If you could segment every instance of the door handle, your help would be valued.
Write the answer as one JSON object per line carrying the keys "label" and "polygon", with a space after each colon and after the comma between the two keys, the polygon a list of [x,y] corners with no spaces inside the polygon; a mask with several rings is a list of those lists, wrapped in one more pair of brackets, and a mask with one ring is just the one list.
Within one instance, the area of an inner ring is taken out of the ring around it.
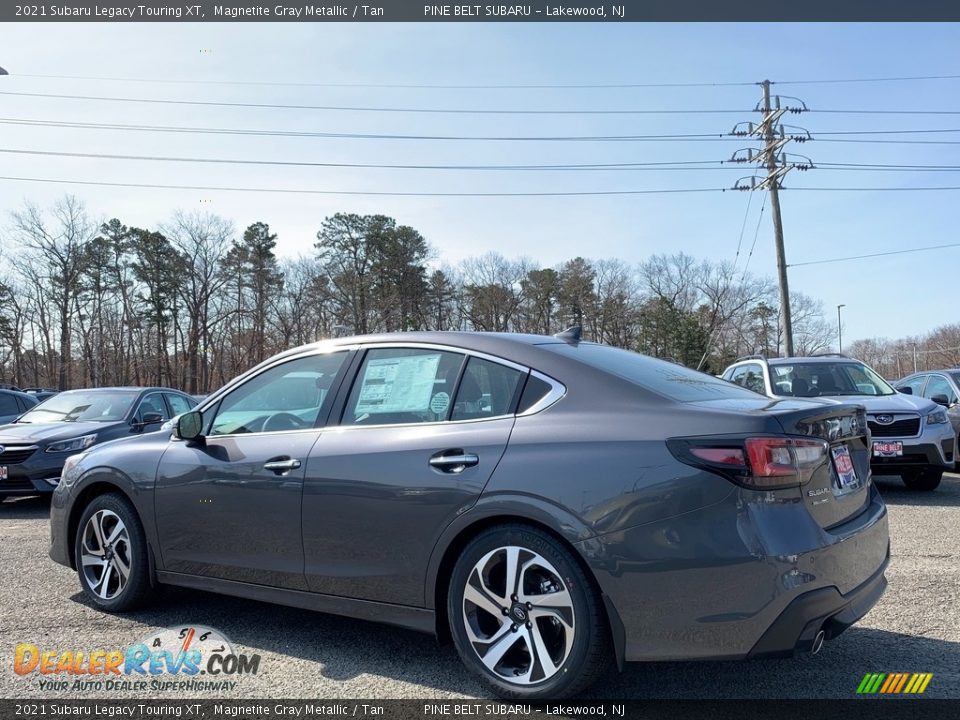
{"label": "door handle", "polygon": [[267,470],[271,471],[279,475],[284,474],[294,469],[301,467],[301,461],[296,459],[285,459],[281,460],[272,460],[265,463],[263,467]]}
{"label": "door handle", "polygon": [[440,453],[435,455],[430,458],[429,463],[432,467],[447,473],[458,474],[462,472],[468,467],[476,466],[479,462],[479,458],[476,454],[470,453],[466,453],[461,450],[454,450],[450,454]]}

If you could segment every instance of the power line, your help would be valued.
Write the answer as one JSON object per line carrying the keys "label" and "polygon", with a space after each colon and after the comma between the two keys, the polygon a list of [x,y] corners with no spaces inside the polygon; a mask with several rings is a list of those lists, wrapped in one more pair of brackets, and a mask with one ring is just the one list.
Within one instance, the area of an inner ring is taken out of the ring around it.
{"label": "power line", "polygon": [[738,240],[737,247],[733,264],[734,270],[736,267],[741,249],[743,239],[746,227],[752,201],[753,194],[752,192],[748,194],[748,200]]}
{"label": "power line", "polygon": [[139,98],[18,92],[0,91],[0,95],[24,97],[147,104],[159,104],[190,106],[335,111],[393,113],[495,115],[675,115],[698,114],[743,114],[748,111],[731,109],[646,109],[560,110],[528,109],[439,108],[383,107],[285,104],[184,100],[161,98]]}
{"label": "power line", "polygon": [[738,139],[725,133],[633,135],[538,136],[429,135],[350,133],[224,128],[190,127],[159,125],[146,125],[39,120],[15,118],[0,118],[0,124],[20,125],[34,127],[49,127],[73,129],[118,130],[197,134],[244,135],[278,137],[305,137],[347,139],[450,141],[479,141],[532,142],[536,141],[597,142],[685,141],[722,140],[728,141]]}
{"label": "power line", "polygon": [[[166,84],[301,87],[389,89],[465,89],[472,90],[495,89],[499,90],[528,89],[603,89],[740,87],[757,86],[757,81],[727,82],[605,83],[531,84],[494,83],[482,84],[438,84],[319,82],[307,82],[201,79],[126,77],[27,73],[14,73],[11,77],[92,81],[127,82]],[[771,81],[772,85],[801,85],[930,81],[959,80],[960,75],[923,75],[914,76],[855,78],[829,78]]]}
{"label": "power line", "polygon": [[875,192],[900,191],[953,191],[960,190],[960,186],[919,186],[917,187],[793,187],[788,189],[792,192],[799,191],[824,191],[837,192],[852,191]]}
{"label": "power line", "polygon": [[[199,134],[207,134],[366,139],[412,140],[487,141],[599,141],[622,142],[647,141],[742,141],[742,136],[729,133],[704,133],[628,135],[541,136],[414,135],[402,134],[349,133],[283,130],[128,124],[49,120],[25,118],[0,118],[0,124],[71,129],[115,130]],[[960,128],[946,129],[878,130],[816,132],[816,142],[927,143],[923,141],[833,139],[824,136],[838,135],[845,136],[854,135],[960,133]],[[943,141],[947,144],[960,144],[960,141]],[[941,141],[931,141],[938,145]]]}
{"label": "power line", "polygon": [[[619,170],[713,170],[740,169],[722,160],[621,163],[560,164],[546,165],[451,165],[351,163],[265,160],[217,158],[181,157],[70,152],[0,148],[0,153],[20,155],[140,161],[185,162],[193,163],[309,167],[373,169],[433,170],[448,170],[467,171],[474,170],[533,171]],[[708,167],[694,167],[706,164]]]}
{"label": "power line", "polygon": [[753,241],[744,267],[743,278],[745,279],[759,236],[759,232],[766,204],[767,194],[764,192],[763,200],[758,218]]}
{"label": "power line", "polygon": [[824,114],[847,114],[870,115],[960,115],[960,110],[906,110],[884,109],[827,109],[809,108],[809,112]]}
{"label": "power line", "polygon": [[922,76],[883,77],[843,79],[824,79],[802,80],[771,81],[773,85],[824,84],[868,83],[893,82],[918,81],[951,80],[960,80],[960,75],[928,75]]}
{"label": "power line", "polygon": [[941,245],[924,247],[868,254],[803,262],[790,264],[791,267],[795,267],[840,262],[886,256],[904,254],[950,248],[960,247],[960,243],[952,243]]}
{"label": "power line", "polygon": [[440,192],[378,191],[322,190],[291,188],[269,188],[186,185],[120,182],[70,180],[61,179],[0,176],[0,180],[73,185],[157,189],[239,192],[249,192],[343,196],[390,196],[413,197],[547,197],[679,194],[714,192],[726,192],[726,188],[693,188],[587,191],[529,192]]}
{"label": "power line", "polygon": [[756,82],[704,82],[682,83],[623,83],[543,84],[418,84],[362,83],[299,82],[272,81],[238,81],[211,79],[192,79],[115,77],[73,75],[16,73],[10,77],[94,81],[127,82],[167,84],[300,87],[378,89],[466,89],[470,90],[501,89],[505,90],[534,89],[607,89],[739,87],[756,85]]}

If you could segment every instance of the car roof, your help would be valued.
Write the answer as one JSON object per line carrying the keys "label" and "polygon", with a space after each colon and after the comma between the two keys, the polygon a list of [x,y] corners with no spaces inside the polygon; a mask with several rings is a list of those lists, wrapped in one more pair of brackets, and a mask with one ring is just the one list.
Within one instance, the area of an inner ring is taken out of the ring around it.
{"label": "car roof", "polygon": [[795,357],[777,358],[771,358],[767,359],[768,364],[775,365],[779,365],[803,363],[815,363],[819,364],[832,363],[850,363],[863,364],[855,358],[836,356],[793,356]]}
{"label": "car roof", "polygon": [[37,399],[33,395],[24,392],[6,389],[0,389],[0,393],[17,397],[28,398],[33,400]]}
{"label": "car roof", "polygon": [[[495,355],[514,356],[519,350],[522,356],[524,351],[541,345],[564,344],[565,340],[552,336],[516,333],[445,331],[414,331],[404,332],[371,334],[328,339],[290,349],[279,356],[293,355],[318,348],[333,348],[386,343],[414,343],[448,345],[457,348]],[[596,344],[583,341],[579,344]]]}
{"label": "car roof", "polygon": [[62,391],[63,393],[74,392],[90,392],[94,393],[107,392],[139,392],[154,391],[173,392],[181,394],[186,394],[181,391],[170,388],[158,387],[117,386],[116,386],[112,387],[78,388]]}

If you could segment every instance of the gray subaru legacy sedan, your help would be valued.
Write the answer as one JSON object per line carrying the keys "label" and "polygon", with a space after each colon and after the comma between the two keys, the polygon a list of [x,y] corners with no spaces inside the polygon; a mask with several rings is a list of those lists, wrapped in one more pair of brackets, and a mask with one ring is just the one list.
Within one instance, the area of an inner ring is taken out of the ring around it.
{"label": "gray subaru legacy sedan", "polygon": [[871,480],[869,435],[862,406],[814,399],[772,399],[682,366],[579,339],[576,330],[556,336],[417,332],[337,339],[287,351],[245,373],[177,419],[173,432],[147,434],[98,446],[68,459],[51,505],[52,559],[77,570],[83,590],[93,604],[110,613],[130,610],[150,600],[159,584],[182,586],[405,626],[452,640],[464,663],[503,697],[532,700],[576,695],[611,667],[629,661],[768,657],[815,651],[867,613],[885,590],[889,547],[886,509]]}

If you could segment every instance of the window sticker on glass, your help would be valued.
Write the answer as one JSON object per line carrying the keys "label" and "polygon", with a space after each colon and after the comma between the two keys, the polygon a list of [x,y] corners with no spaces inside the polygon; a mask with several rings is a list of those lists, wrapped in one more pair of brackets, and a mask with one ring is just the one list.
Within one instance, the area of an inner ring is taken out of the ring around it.
{"label": "window sticker on glass", "polygon": [[369,414],[411,412],[425,411],[429,408],[441,355],[439,352],[434,354],[386,358],[370,360],[365,370],[360,393],[355,410],[357,416]]}

